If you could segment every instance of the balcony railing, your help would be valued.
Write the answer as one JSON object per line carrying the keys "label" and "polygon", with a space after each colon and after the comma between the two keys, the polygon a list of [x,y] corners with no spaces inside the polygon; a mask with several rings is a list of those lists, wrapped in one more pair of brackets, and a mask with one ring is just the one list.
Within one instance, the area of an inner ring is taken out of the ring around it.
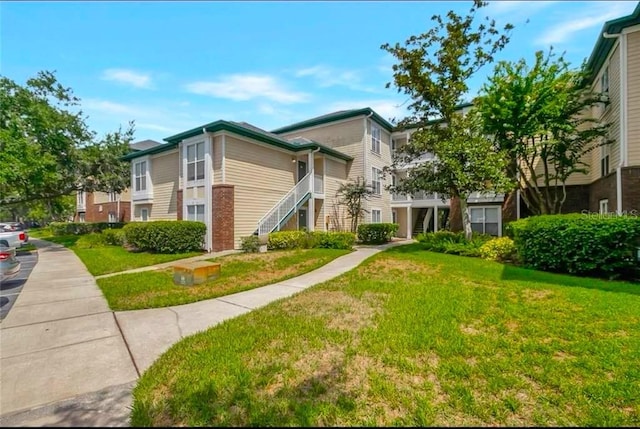
{"label": "balcony railing", "polygon": [[445,200],[450,198],[443,194],[435,193],[431,193],[420,191],[410,195],[400,194],[396,193],[392,193],[392,201],[396,202],[413,201],[427,201],[442,200],[443,196]]}
{"label": "balcony railing", "polygon": [[322,174],[314,174],[314,193],[317,194],[324,194],[324,179]]}

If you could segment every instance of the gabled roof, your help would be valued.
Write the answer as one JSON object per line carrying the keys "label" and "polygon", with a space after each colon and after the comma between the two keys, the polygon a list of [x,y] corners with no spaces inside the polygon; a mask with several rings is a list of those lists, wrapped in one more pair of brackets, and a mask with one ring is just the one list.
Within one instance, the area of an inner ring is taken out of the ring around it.
{"label": "gabled roof", "polygon": [[388,131],[392,131],[393,125],[367,106],[366,108],[361,109],[347,110],[343,110],[315,117],[310,119],[272,130],[272,133],[277,134],[282,134],[311,127],[330,123],[341,120],[353,118],[360,116],[367,116],[371,115],[371,119],[376,121],[380,125]]}
{"label": "gabled roof", "polygon": [[153,140],[147,139],[148,140],[144,140],[132,143],[129,145],[132,150],[137,151],[145,150],[162,144],[163,143],[159,142]]}
{"label": "gabled roof", "polygon": [[621,33],[623,29],[635,25],[640,24],[640,1],[634,11],[630,15],[605,22],[599,35],[596,43],[587,63],[587,68],[589,75],[587,79],[587,83],[592,83],[610,52],[615,43],[615,38],[607,38],[603,37],[603,33],[613,34],[617,34]]}
{"label": "gabled roof", "polygon": [[352,157],[336,150],[313,141],[303,143],[287,141],[281,137],[259,128],[245,122],[236,122],[219,120],[214,122],[200,126],[164,139],[167,143],[152,147],[148,149],[128,154],[122,159],[129,160],[148,155],[159,153],[173,149],[183,140],[192,137],[203,134],[203,130],[209,132],[226,131],[246,137],[277,147],[294,152],[319,149],[320,152],[347,161],[353,160]]}

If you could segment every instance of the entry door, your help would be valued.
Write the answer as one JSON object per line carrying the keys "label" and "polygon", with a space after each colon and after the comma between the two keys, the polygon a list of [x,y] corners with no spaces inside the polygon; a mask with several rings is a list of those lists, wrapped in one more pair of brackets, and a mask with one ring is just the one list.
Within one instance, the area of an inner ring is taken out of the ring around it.
{"label": "entry door", "polygon": [[304,161],[298,161],[298,177],[297,181],[299,182],[307,173],[307,163]]}
{"label": "entry door", "polygon": [[307,218],[307,209],[300,209],[298,212],[298,227],[301,231],[304,227],[308,229]]}

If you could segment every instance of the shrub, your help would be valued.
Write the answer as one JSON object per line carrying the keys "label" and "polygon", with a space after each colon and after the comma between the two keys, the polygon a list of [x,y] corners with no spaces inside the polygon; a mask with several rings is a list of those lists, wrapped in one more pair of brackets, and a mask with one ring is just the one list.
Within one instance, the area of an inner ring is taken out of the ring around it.
{"label": "shrub", "polygon": [[106,244],[114,246],[121,246],[125,243],[125,238],[124,233],[122,229],[106,229],[101,232],[103,237]]}
{"label": "shrub", "polygon": [[315,231],[312,233],[312,247],[317,248],[340,249],[351,249],[355,243],[356,238],[355,234],[348,232],[333,232]]}
{"label": "shrub", "polygon": [[307,232],[303,231],[291,231],[282,231],[274,232],[269,234],[267,247],[271,250],[305,248],[307,247]]}
{"label": "shrub", "polygon": [[374,223],[370,224],[363,224],[358,226],[357,233],[358,240],[365,244],[382,244],[391,241],[392,236],[398,229],[399,225],[391,223]]}
{"label": "shrub", "polygon": [[123,228],[125,239],[127,244],[139,250],[160,253],[180,253],[192,251],[202,250],[206,231],[206,226],[203,222],[184,221],[164,221],[142,222],[133,222],[129,223]]}
{"label": "shrub", "polygon": [[255,253],[259,251],[260,244],[259,243],[259,237],[256,235],[251,235],[249,236],[241,237],[241,249],[246,253]]}
{"label": "shrub", "polygon": [[100,232],[107,229],[113,228],[117,229],[122,228],[125,224],[121,222],[112,223],[104,222],[53,222],[48,226],[53,236],[74,235],[81,235]]}
{"label": "shrub", "polygon": [[75,246],[79,248],[84,248],[86,249],[91,248],[104,247],[107,243],[102,233],[97,233],[93,232],[88,234],[83,235],[76,241]]}
{"label": "shrub", "polygon": [[440,231],[433,233],[420,234],[416,237],[419,242],[423,243],[426,250],[442,253],[453,254],[462,256],[479,257],[481,246],[494,237],[487,235],[474,233],[471,240],[467,241],[463,232]]}
{"label": "shrub", "polygon": [[501,237],[499,238],[495,238],[484,243],[480,248],[480,256],[485,259],[503,262],[508,261],[512,261],[515,257],[517,253],[513,240],[508,237]]}
{"label": "shrub", "polygon": [[508,229],[513,238],[519,256],[524,264],[529,267],[546,271],[595,276],[602,276],[610,278],[625,277],[631,278],[639,272],[636,256],[637,248],[640,242],[640,218],[628,216],[602,217],[571,214],[569,215],[552,215],[536,216],[511,223]]}

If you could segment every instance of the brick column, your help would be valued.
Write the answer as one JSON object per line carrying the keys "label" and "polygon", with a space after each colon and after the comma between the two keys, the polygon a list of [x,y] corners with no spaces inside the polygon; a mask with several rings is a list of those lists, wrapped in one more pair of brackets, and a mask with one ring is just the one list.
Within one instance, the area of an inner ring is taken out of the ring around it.
{"label": "brick column", "polygon": [[640,167],[625,167],[621,169],[622,193],[622,210],[628,214],[634,213],[639,216],[640,212]]}
{"label": "brick column", "polygon": [[177,220],[183,220],[183,190],[178,190],[177,193]]}
{"label": "brick column", "polygon": [[234,186],[222,184],[212,186],[212,222],[213,246],[212,250],[215,252],[225,250],[230,250],[234,249]]}

